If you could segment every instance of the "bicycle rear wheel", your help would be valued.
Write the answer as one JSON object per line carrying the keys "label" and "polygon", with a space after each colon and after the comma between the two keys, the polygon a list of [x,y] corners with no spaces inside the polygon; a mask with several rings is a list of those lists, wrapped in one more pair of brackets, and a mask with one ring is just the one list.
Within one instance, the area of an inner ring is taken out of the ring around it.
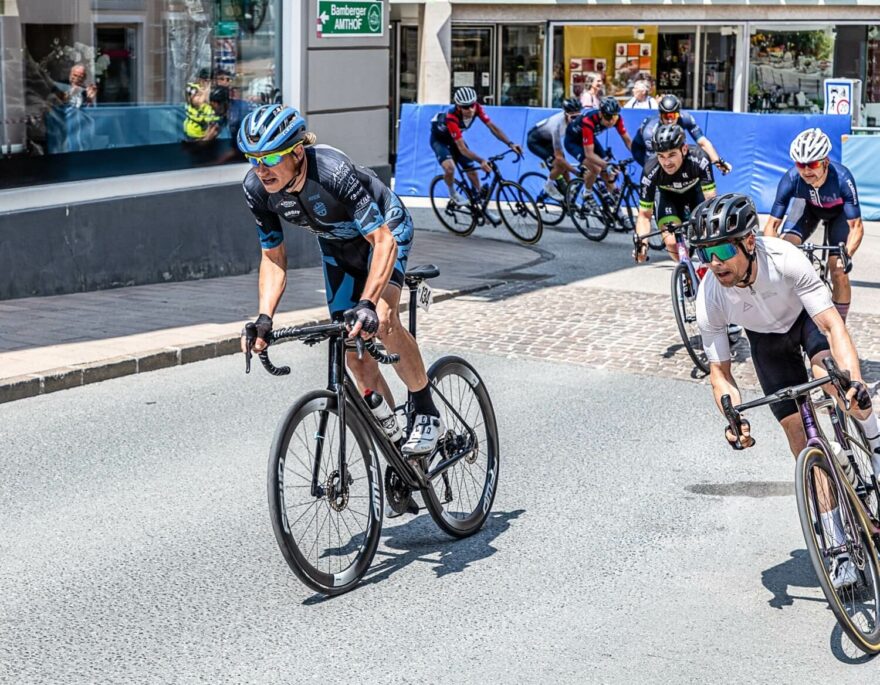
{"label": "bicycle rear wheel", "polygon": [[521,242],[525,244],[534,244],[540,240],[543,230],[543,225],[540,213],[532,196],[519,184],[509,181],[501,181],[496,192],[497,207],[502,220],[509,231]]}
{"label": "bicycle rear wheel", "polygon": [[455,537],[466,537],[476,532],[484,523],[491,509],[497,489],[500,456],[497,429],[493,406],[483,381],[469,363],[459,357],[447,356],[436,361],[427,373],[434,390],[435,403],[440,411],[448,431],[441,439],[437,449],[425,465],[428,471],[450,457],[465,452],[464,456],[450,468],[430,481],[429,487],[422,491],[424,501],[433,519],[442,530]]}
{"label": "bicycle rear wheel", "polygon": [[[303,583],[314,590],[329,595],[341,594],[353,588],[369,568],[379,542],[382,520],[382,491],[379,462],[367,430],[358,421],[353,409],[346,411],[346,460],[348,472],[347,484],[339,479],[339,420],[336,395],[323,390],[306,394],[293,405],[277,429],[270,453],[268,468],[268,495],[270,516],[278,545],[289,566]],[[312,492],[312,473],[319,453],[317,494]]]}
{"label": "bicycle rear wheel", "polygon": [[[877,552],[860,516],[852,506],[847,494],[836,485],[831,473],[833,467],[824,451],[816,447],[808,447],[801,452],[797,460],[795,487],[798,511],[804,537],[821,588],[839,624],[856,646],[868,653],[880,652],[880,622],[877,617],[880,604],[880,570],[878,566]],[[832,582],[831,565],[842,554],[846,554],[856,567],[856,580],[853,584],[835,588]],[[841,515],[843,540],[839,530],[835,540],[833,518],[829,512],[836,506]]]}
{"label": "bicycle rear wheel", "polygon": [[[469,204],[461,205],[443,195],[448,192],[443,175],[438,175],[432,180],[429,193],[432,207],[436,216],[442,225],[450,231],[458,235],[467,236],[474,232],[477,222]],[[464,197],[469,197],[468,190],[463,182],[459,179],[455,179],[454,186],[457,192]]]}
{"label": "bicycle rear wheel", "polygon": [[569,183],[566,192],[566,205],[569,215],[578,231],[587,238],[593,241],[602,241],[610,230],[598,200],[592,192],[585,193],[585,188],[583,179],[578,178]]}
{"label": "bicycle rear wheel", "polygon": [[563,201],[558,201],[549,196],[544,188],[548,176],[538,172],[529,172],[521,176],[518,182],[534,199],[540,216],[544,225],[555,226],[562,222],[566,214]]}
{"label": "bicycle rear wheel", "polygon": [[698,369],[704,373],[709,373],[709,364],[703,348],[701,336],[696,317],[696,303],[698,284],[694,282],[689,270],[685,264],[679,263],[674,271],[671,284],[673,308],[681,339],[687,352]]}

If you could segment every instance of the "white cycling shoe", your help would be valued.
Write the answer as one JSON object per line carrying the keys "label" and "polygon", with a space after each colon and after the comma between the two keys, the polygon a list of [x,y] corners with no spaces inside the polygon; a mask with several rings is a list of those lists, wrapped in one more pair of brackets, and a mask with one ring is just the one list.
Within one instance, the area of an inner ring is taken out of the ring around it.
{"label": "white cycling shoe", "polygon": [[420,456],[434,452],[439,438],[447,431],[442,418],[424,414],[417,414],[414,419],[414,424],[412,432],[401,450],[406,456]]}
{"label": "white cycling shoe", "polygon": [[555,182],[549,179],[545,183],[543,187],[545,193],[552,199],[560,202],[564,199],[562,194],[559,190]]}
{"label": "white cycling shoe", "polygon": [[469,201],[468,201],[467,197],[462,194],[455,189],[450,195],[450,200],[461,206],[467,205]]}
{"label": "white cycling shoe", "polygon": [[858,572],[855,564],[851,561],[847,555],[843,554],[836,557],[832,560],[831,575],[832,586],[837,589],[855,584],[858,579]]}

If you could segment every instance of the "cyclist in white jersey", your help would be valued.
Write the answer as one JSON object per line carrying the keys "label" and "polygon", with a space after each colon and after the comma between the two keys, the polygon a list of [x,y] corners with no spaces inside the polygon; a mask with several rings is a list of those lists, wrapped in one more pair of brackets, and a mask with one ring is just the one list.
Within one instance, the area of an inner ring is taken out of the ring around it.
{"label": "cyclist in white jersey", "polygon": [[[755,236],[759,224],[757,212],[750,198],[739,194],[727,194],[700,204],[692,214],[689,243],[710,270],[700,287],[697,298],[697,318],[710,368],[710,379],[716,403],[721,411],[721,397],[727,393],[736,405],[742,400],[731,370],[731,357],[727,329],[729,324],[739,324],[746,330],[758,379],[764,392],[770,394],[786,387],[807,382],[807,372],[803,362],[802,349],[810,357],[816,378],[826,374],[821,360],[831,354],[839,366],[850,373],[853,383],[847,398],[856,400],[851,413],[862,427],[874,453],[874,469],[880,473],[880,427],[871,407],[868,392],[861,375],[857,350],[829,293],[805,255],[792,244],[777,238]],[[771,409],[784,430],[793,454],[797,455],[806,446],[806,438],[794,400],[771,403]],[[842,584],[852,583],[854,571],[848,559],[839,559],[835,566],[834,582]],[[743,447],[753,446],[749,423],[743,419],[742,434],[736,437],[728,426],[724,437],[734,448],[738,437]],[[831,517],[835,531],[842,532],[837,508],[821,515]],[[856,404],[870,408],[858,410]]]}
{"label": "cyclist in white jersey", "polygon": [[581,111],[580,101],[576,98],[571,98],[562,102],[562,110],[536,123],[527,134],[527,148],[542,160],[548,168],[548,179],[543,188],[552,199],[562,202],[569,174],[576,173],[576,168],[567,161],[563,143],[566,127]]}

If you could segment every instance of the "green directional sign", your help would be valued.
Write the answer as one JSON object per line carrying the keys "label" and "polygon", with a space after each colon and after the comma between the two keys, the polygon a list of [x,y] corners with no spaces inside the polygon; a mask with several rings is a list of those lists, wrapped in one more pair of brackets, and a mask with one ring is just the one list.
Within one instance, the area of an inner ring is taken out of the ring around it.
{"label": "green directional sign", "polygon": [[377,37],[384,35],[384,6],[382,1],[364,0],[318,0],[317,35],[321,37],[353,37],[372,36]]}

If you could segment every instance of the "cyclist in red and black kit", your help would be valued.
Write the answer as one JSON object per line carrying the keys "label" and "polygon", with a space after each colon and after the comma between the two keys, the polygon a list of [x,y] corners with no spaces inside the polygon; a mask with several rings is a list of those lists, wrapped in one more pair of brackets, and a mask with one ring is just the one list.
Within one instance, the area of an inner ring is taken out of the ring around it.
{"label": "cyclist in red and black kit", "polygon": [[491,170],[488,161],[470,149],[463,139],[463,134],[478,118],[486,125],[495,137],[507,145],[518,154],[522,155],[522,148],[511,141],[499,127],[493,123],[479,103],[476,91],[468,86],[456,89],[454,96],[454,105],[447,110],[439,112],[432,120],[430,143],[444,172],[444,180],[449,190],[450,198],[458,204],[467,204],[467,199],[454,190],[454,174],[456,163],[466,172],[474,189],[479,193],[481,186],[476,166],[480,167],[488,174]]}
{"label": "cyclist in red and black kit", "polygon": [[[608,96],[601,100],[599,108],[586,110],[571,122],[566,129],[564,140],[564,146],[567,152],[576,158],[585,167],[584,182],[587,189],[591,188],[598,174],[603,172],[608,164],[609,151],[608,153],[595,137],[600,133],[611,128],[616,129],[627,148],[631,149],[632,143],[620,115],[620,105],[614,97]],[[612,178],[606,178],[607,182],[613,182]]]}

